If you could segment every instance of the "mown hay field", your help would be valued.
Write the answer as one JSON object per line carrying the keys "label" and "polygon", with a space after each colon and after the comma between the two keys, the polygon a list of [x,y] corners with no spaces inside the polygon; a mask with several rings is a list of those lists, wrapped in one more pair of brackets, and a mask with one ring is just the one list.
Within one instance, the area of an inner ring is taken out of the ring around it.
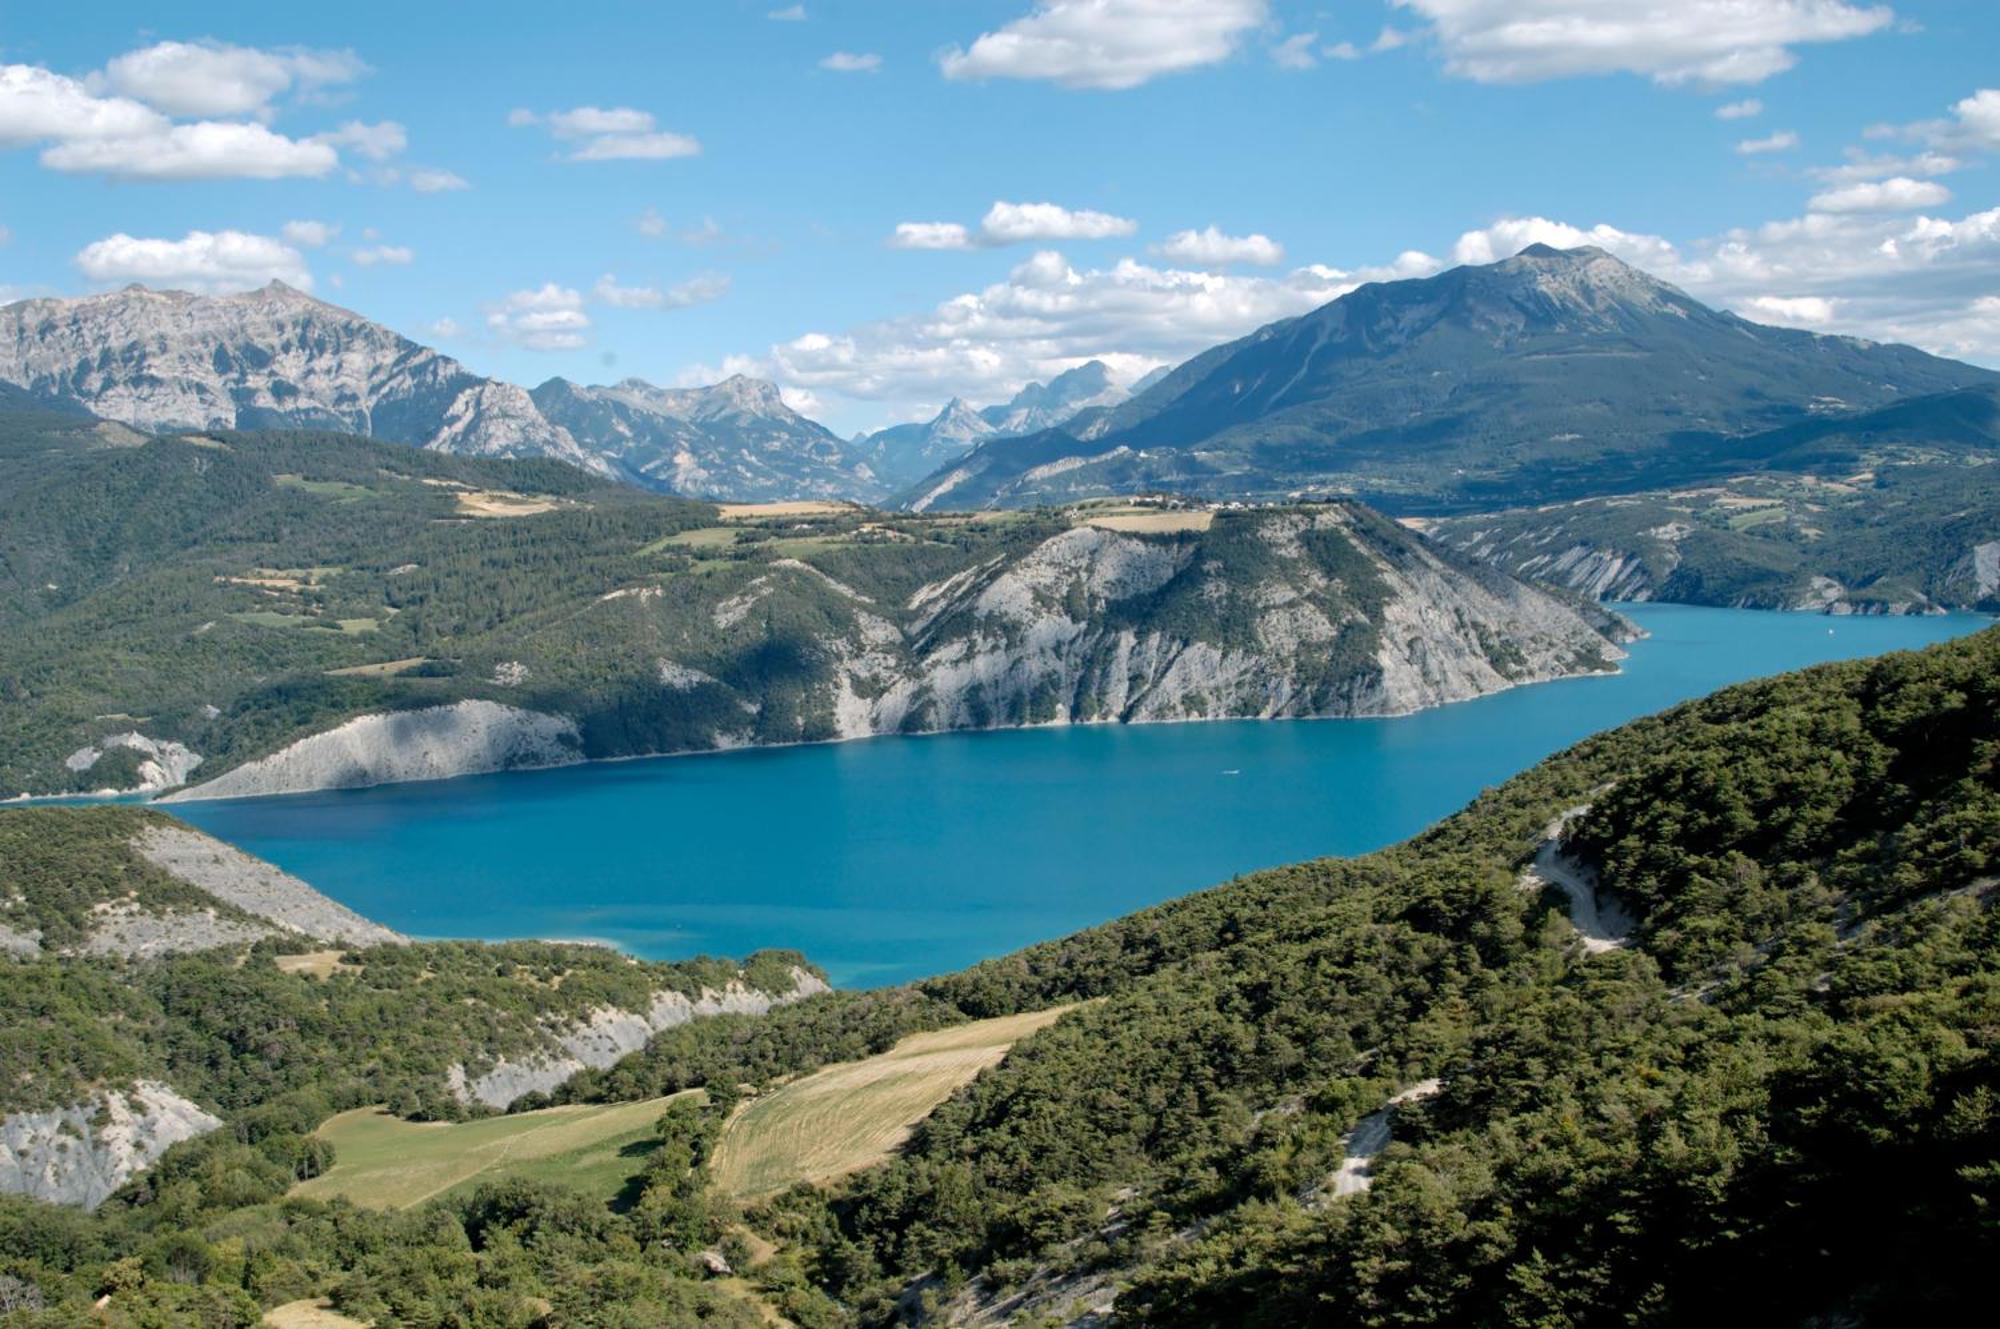
{"label": "mown hay field", "polygon": [[852,1173],[885,1159],[904,1142],[912,1128],[955,1091],[1001,1060],[1015,1042],[1049,1025],[1070,1008],[1065,1006],[912,1035],[877,1057],[825,1068],[747,1103],[732,1116],[715,1151],[710,1170],[714,1185],[739,1199],[770,1195],[800,1182],[821,1183]]}
{"label": "mown hay field", "polygon": [[633,1103],[565,1106],[459,1123],[415,1123],[396,1118],[380,1108],[359,1109],[331,1117],[317,1132],[335,1145],[335,1165],[325,1174],[300,1184],[292,1194],[324,1198],[340,1195],[371,1208],[405,1207],[487,1180],[518,1178],[560,1182],[612,1202],[643,1169],[654,1142],[654,1126],[670,1098]]}

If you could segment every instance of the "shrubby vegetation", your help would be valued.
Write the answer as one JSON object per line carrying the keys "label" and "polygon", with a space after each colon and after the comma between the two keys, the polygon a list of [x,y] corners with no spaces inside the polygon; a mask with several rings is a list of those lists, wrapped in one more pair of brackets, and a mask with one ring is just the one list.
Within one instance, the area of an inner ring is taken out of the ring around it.
{"label": "shrubby vegetation", "polygon": [[[578,1020],[599,1006],[644,1011],[657,993],[675,990],[691,997],[737,980],[771,991],[791,991],[794,967],[812,968],[797,952],[762,951],[740,964],[706,957],[673,964],[641,963],[602,947],[542,942],[443,942],[350,949],[323,981],[281,972],[273,957],[318,946],[304,937],[273,937],[243,951],[216,950],[150,960],[44,957],[0,962],[0,1112],[76,1102],[97,1087],[151,1076],[225,1113],[268,1107],[292,1094],[307,1094],[314,1112],[304,1130],[333,1110],[385,1101],[405,1116],[456,1117],[465,1111],[445,1088],[447,1067],[462,1063],[473,1077],[495,1059],[548,1047],[548,1027]],[[92,906],[115,899],[151,913],[198,906],[232,914],[227,905],[151,865],[130,847],[135,834],[172,819],[136,806],[34,807],[0,811],[0,921],[19,932],[38,927],[50,952],[80,940]]]}
{"label": "shrubby vegetation", "polygon": [[[17,1324],[56,1323],[110,1287],[113,1322],[245,1324],[258,1307],[313,1294],[381,1324],[749,1324],[750,1306],[689,1277],[693,1251],[746,1249],[700,1171],[735,1089],[885,1047],[904,1031],[1094,996],[934,1112],[901,1156],[828,1192],[798,1189],[746,1215],[782,1251],[754,1271],[767,1299],[800,1325],[892,1324],[1024,1289],[1118,1282],[1120,1322],[1163,1326],[1440,1323],[1959,1322],[1985,1311],[1982,1271],[2000,1250],[2000,919],[1992,906],[2000,843],[2000,629],[1944,646],[1742,686],[1590,740],[1495,789],[1423,836],[1380,853],[1265,872],[910,989],[817,998],[759,1021],[723,1017],[674,1030],[622,1065],[567,1085],[564,1097],[625,1099],[706,1084],[710,1104],[676,1103],[635,1197],[610,1212],[554,1188],[513,1183],[397,1216],[278,1199],[291,1179],[326,1165],[304,1131],[331,1109],[381,1091],[392,1054],[366,1027],[311,1026],[353,1055],[355,1086],[334,1054],[292,1077],[270,1071],[253,1036],[205,1043],[266,969],[199,960],[140,967],[74,992],[79,1011],[150,1010],[166,973],[185,996],[138,1047],[213,1048],[176,1069],[228,1113],[230,1130],[181,1147],[93,1217],[10,1201],[0,1214],[0,1296],[33,1295],[58,1312],[13,1311]],[[1518,873],[1551,818],[1586,802],[1569,838],[1640,918],[1630,948],[1586,954],[1554,901],[1522,888]],[[485,975],[540,950],[467,946],[398,951],[431,977],[376,967],[317,986],[298,978],[280,1027],[350,984],[382,1023],[431,988],[497,1000]],[[1327,1186],[1357,1121],[1431,1076],[1442,1091],[1400,1108],[1368,1192],[1337,1199]]]}
{"label": "shrubby vegetation", "polygon": [[[1366,858],[1270,873],[931,985],[981,1010],[1040,999],[1066,982],[1109,997],[1039,1036],[931,1117],[905,1158],[865,1175],[832,1201],[796,1194],[768,1215],[775,1228],[817,1245],[819,1277],[867,1321],[899,1318],[897,1295],[920,1278],[946,1290],[1110,1263],[1131,1280],[1125,1312],[1140,1324],[1651,1323],[1969,1318],[1985,1299],[1978,1271],[2000,1246],[1990,1209],[2000,1171],[2000,923],[1991,906],[2000,841],[2000,630],[1945,647],[1749,684],[1590,741],[1519,778],[1417,840]],[[1544,820],[1585,797],[1596,800],[1573,842],[1641,912],[1637,947],[1591,957],[1546,903],[1518,889],[1514,873]],[[1443,1093],[1396,1115],[1394,1144],[1367,1195],[1335,1203],[1321,1191],[1355,1122],[1401,1087],[1436,1075]]]}

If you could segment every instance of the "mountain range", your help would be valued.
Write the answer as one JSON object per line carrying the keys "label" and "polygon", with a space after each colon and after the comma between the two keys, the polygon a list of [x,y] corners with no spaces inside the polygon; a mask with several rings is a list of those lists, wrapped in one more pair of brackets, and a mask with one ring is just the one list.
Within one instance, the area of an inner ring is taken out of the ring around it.
{"label": "mountain range", "polygon": [[752,502],[816,497],[879,501],[889,489],[871,468],[865,453],[787,406],[774,383],[737,375],[705,388],[665,389],[632,377],[611,386],[585,386],[554,377],[533,390],[531,399],[549,421],[580,440],[621,479],[658,491]]}
{"label": "mountain range", "polygon": [[1996,381],[1994,373],[1904,347],[1767,326],[1717,310],[1591,246],[1562,251],[1538,244],[1495,264],[1455,268],[1428,278],[1365,285],[1307,314],[1276,323],[1194,357],[1127,402],[1081,413],[1059,430],[987,442],[904,491],[912,508],[1012,506],[1147,489],[1228,498],[1354,493],[1392,511],[1429,512],[1476,509],[1669,483],[1743,464],[1735,441],[1827,418],[1875,410],[1909,399]]}
{"label": "mountain range", "polygon": [[746,502],[805,495],[879,500],[887,491],[848,444],[785,406],[775,385],[738,376],[707,388],[662,389],[632,378],[611,387],[586,387],[555,378],[533,391],[473,374],[458,362],[354,313],[277,282],[247,293],[213,296],[135,287],[79,299],[34,299],[0,307],[0,382],[32,402],[57,409],[78,409],[149,432],[274,428],[332,430],[458,455],[517,458],[548,457],[649,488]]}
{"label": "mountain range", "polygon": [[1047,383],[1030,383],[1007,401],[978,409],[956,396],[933,419],[889,427],[857,440],[866,449],[873,471],[895,486],[906,486],[966,455],[983,441],[1015,437],[1061,427],[1083,412],[1114,407],[1165,375],[1168,366],[1152,372],[1128,389],[1113,382],[1109,368],[1101,361],[1093,360],[1052,377]]}
{"label": "mountain range", "polygon": [[1812,432],[1895,407],[1921,426],[1950,416],[1917,401],[1999,381],[1993,372],[1900,347],[1757,324],[1709,307],[1599,249],[1534,246],[1509,259],[1412,280],[1367,284],[1307,314],[1270,325],[1122,388],[1102,361],[1090,361],[982,409],[955,398],[935,418],[845,440],[786,406],[776,385],[740,376],[706,388],[665,389],[633,378],[605,387],[552,379],[532,391],[473,374],[455,360],[279,282],[241,295],[207,296],[134,287],[79,299],[33,299],[0,308],[0,381],[43,403],[76,407],[142,430],[281,427],[338,430],[465,456],[552,457],[655,490],[737,501],[830,497],[924,509],[1017,506],[1154,490],[1223,499],[1355,494],[1391,511],[1441,514],[1611,493],[1717,477],[1750,466],[1791,466]]}
{"label": "mountain range", "polygon": [[261,289],[223,297],[137,287],[76,299],[33,299],[0,307],[0,378],[42,402],[86,408],[98,416],[148,431],[276,427],[326,429],[360,434],[437,451],[500,457],[550,456],[607,475],[607,464],[542,415],[525,389],[478,376],[448,357],[276,280]]}
{"label": "mountain range", "polygon": [[655,491],[748,502],[817,497],[876,503],[983,441],[1059,426],[1081,410],[1113,406],[1127,397],[1101,362],[1090,362],[979,411],[956,399],[931,422],[900,426],[849,442],[788,407],[775,383],[739,375],[706,387],[662,388],[635,377],[599,387],[553,378],[531,390],[473,374],[458,362],[348,310],[276,281],[250,293],[214,296],[134,287],[78,299],[34,299],[0,307],[0,390],[44,408],[81,410],[146,431],[282,428],[333,430],[465,456],[550,457]]}

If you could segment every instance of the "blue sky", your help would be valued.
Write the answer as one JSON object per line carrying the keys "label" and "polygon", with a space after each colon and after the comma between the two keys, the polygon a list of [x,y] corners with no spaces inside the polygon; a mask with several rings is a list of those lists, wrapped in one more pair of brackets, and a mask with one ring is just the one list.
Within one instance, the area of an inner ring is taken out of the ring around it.
{"label": "blue sky", "polygon": [[284,277],[502,378],[702,382],[736,369],[776,378],[796,402],[845,431],[928,413],[956,393],[981,403],[1096,355],[1127,377],[1379,278],[1588,237],[1713,301],[1766,320],[1897,340],[2000,366],[2000,5],[1974,0],[1412,0],[1293,3],[1288,0],[689,0],[673,5],[246,4],[94,5],[87,25],[54,6],[0,6],[0,298],[82,294],[130,282],[222,291]]}

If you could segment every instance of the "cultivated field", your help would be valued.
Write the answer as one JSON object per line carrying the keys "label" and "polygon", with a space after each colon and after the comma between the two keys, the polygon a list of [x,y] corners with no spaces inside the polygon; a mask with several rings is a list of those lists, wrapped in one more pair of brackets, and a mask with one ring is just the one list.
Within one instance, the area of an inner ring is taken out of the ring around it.
{"label": "cultivated field", "polygon": [[559,499],[498,490],[471,490],[459,492],[454,496],[461,514],[481,517],[508,518],[534,515],[555,510],[563,505]]}
{"label": "cultivated field", "polygon": [[842,515],[858,511],[855,505],[836,501],[797,500],[765,503],[726,503],[718,506],[719,518],[724,521],[738,521],[799,516],[823,516]]}
{"label": "cultivated field", "polygon": [[299,974],[319,979],[329,978],[340,966],[345,954],[343,950],[333,949],[275,956],[274,963],[280,971],[291,974]]}
{"label": "cultivated field", "polygon": [[415,656],[399,659],[323,671],[329,676],[342,677],[392,677],[408,671],[428,662],[428,657]]}
{"label": "cultivated field", "polygon": [[331,1309],[329,1304],[322,1299],[304,1299],[277,1306],[266,1312],[261,1322],[272,1329],[367,1329],[366,1323],[341,1314]]}
{"label": "cultivated field", "polygon": [[1179,510],[1137,509],[1139,510],[1079,514],[1087,525],[1105,530],[1149,533],[1192,531],[1205,531],[1211,527],[1215,514],[1208,510]]}
{"label": "cultivated field", "polygon": [[742,1198],[773,1194],[799,1182],[821,1183],[859,1170],[887,1158],[907,1138],[912,1128],[953,1092],[1002,1059],[1015,1042],[1053,1023],[1069,1006],[911,1035],[880,1056],[825,1068],[744,1105],[729,1121],[711,1162],[711,1177],[718,1190]]}
{"label": "cultivated field", "polygon": [[560,1182],[610,1201],[642,1170],[653,1138],[653,1127],[669,1098],[634,1103],[566,1106],[460,1123],[411,1123],[376,1108],[359,1109],[331,1117],[317,1132],[335,1145],[336,1164],[328,1173],[298,1185],[293,1194],[323,1198],[341,1195],[370,1208],[405,1207],[477,1182],[516,1177]]}

